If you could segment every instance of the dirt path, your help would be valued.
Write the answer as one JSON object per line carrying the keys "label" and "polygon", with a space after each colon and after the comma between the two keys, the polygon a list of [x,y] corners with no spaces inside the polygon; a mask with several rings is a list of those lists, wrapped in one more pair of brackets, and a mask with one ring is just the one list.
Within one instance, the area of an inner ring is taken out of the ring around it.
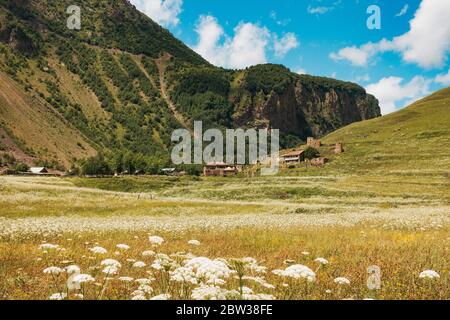
{"label": "dirt path", "polygon": [[170,55],[166,53],[159,58],[155,60],[159,71],[159,78],[160,82],[161,94],[163,98],[166,102],[173,114],[177,121],[193,135],[193,130],[192,130],[188,120],[178,111],[175,105],[171,100],[169,95],[167,92],[167,88],[165,78],[165,72],[171,57]]}

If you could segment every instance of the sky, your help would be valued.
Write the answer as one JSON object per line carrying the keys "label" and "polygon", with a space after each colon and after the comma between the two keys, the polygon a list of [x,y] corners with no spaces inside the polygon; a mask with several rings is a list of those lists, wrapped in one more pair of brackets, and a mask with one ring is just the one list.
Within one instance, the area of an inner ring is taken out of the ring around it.
{"label": "sky", "polygon": [[214,65],[232,69],[239,69],[262,63],[276,63],[285,65],[294,72],[334,78],[358,83],[379,99],[383,115],[400,109],[421,98],[439,89],[450,86],[450,69],[448,60],[450,51],[450,0],[159,0],[130,0],[138,9],[169,30],[178,38]]}

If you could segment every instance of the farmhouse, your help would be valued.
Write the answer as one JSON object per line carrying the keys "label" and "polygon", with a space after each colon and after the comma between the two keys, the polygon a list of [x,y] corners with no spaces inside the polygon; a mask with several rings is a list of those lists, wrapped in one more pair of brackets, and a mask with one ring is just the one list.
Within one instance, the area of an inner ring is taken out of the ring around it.
{"label": "farmhouse", "polygon": [[236,175],[238,172],[238,168],[234,165],[230,165],[222,162],[218,162],[216,163],[209,163],[204,166],[204,171],[203,169],[204,176],[224,176],[222,177],[232,176]]}
{"label": "farmhouse", "polygon": [[39,175],[48,174],[48,170],[44,167],[32,167],[29,169],[29,173],[35,175]]}
{"label": "farmhouse", "polygon": [[281,156],[284,163],[289,164],[295,163],[299,163],[305,160],[304,154],[304,150],[300,150],[298,151],[294,151],[289,153],[282,156]]}

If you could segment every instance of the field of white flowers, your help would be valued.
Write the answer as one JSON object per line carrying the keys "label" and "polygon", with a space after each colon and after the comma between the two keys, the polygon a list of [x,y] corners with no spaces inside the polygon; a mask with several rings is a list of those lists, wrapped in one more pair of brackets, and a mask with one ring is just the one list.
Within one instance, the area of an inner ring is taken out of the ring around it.
{"label": "field of white flowers", "polygon": [[[141,195],[138,202],[135,194],[113,192],[74,187],[65,180],[51,179],[34,180],[12,179],[3,184],[0,200],[3,210],[0,215],[0,299],[98,300],[223,299],[238,300],[307,299],[450,299],[450,208],[437,199],[404,198],[383,196],[368,198],[330,196],[303,200],[243,201],[187,200]],[[373,266],[379,268],[380,287],[367,286],[373,279],[368,271]]]}

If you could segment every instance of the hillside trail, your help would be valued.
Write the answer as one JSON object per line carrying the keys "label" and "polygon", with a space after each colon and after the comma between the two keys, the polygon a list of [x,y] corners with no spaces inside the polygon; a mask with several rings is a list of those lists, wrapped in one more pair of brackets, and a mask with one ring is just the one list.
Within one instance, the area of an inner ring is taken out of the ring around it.
{"label": "hillside trail", "polygon": [[169,53],[164,53],[161,57],[155,60],[157,67],[159,71],[159,75],[161,94],[163,98],[166,102],[173,114],[177,121],[185,128],[190,132],[193,137],[194,133],[189,124],[189,122],[177,109],[175,105],[172,101],[167,91],[167,85],[165,79],[165,75],[166,69],[170,61],[171,57]]}

